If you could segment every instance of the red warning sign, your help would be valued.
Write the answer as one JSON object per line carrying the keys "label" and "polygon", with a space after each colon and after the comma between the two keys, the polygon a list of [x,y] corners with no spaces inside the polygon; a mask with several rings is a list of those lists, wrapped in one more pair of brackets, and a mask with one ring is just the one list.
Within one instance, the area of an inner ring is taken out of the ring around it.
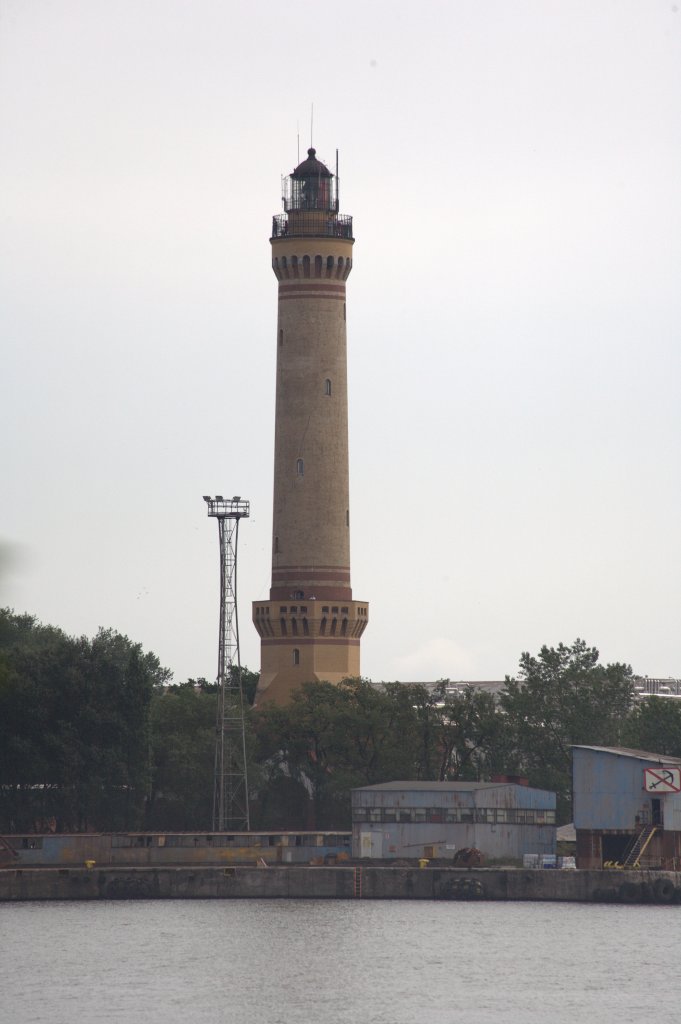
{"label": "red warning sign", "polygon": [[656,793],[676,793],[681,792],[681,768],[675,767],[663,767],[644,769],[644,788],[646,792]]}

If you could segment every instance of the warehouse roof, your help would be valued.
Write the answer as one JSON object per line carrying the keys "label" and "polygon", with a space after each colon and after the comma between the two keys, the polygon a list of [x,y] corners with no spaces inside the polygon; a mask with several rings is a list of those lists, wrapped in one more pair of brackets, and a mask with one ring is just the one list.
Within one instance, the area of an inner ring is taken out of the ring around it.
{"label": "warehouse roof", "polygon": [[681,765],[681,758],[636,749],[620,747],[611,747],[592,745],[574,745],[572,749],[584,749],[613,754],[621,756],[651,761],[660,764],[670,764]]}
{"label": "warehouse roof", "polygon": [[455,782],[445,781],[428,781],[412,780],[410,781],[395,781],[361,787],[356,787],[354,791],[374,791],[378,790],[387,791],[466,791],[490,789],[519,784],[508,782],[493,782],[459,781]]}

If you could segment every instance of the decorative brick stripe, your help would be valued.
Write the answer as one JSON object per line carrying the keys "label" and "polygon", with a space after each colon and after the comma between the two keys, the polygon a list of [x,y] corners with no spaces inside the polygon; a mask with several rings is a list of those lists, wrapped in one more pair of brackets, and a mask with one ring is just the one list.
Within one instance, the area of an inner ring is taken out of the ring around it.
{"label": "decorative brick stripe", "polygon": [[303,576],[307,578],[324,578],[330,576],[334,576],[344,578],[350,578],[350,568],[337,566],[285,566],[273,568],[272,573],[273,580],[283,578]]}
{"label": "decorative brick stripe", "polygon": [[340,295],[320,290],[308,290],[292,294],[279,294],[279,301],[310,298],[321,298],[343,302],[345,301],[345,294]]}
{"label": "decorative brick stripe", "polygon": [[353,600],[351,587],[336,587],[316,584],[307,584],[308,589],[314,588],[314,594],[301,598],[294,598],[293,593],[300,588],[300,584],[297,580],[296,583],[270,587],[270,602],[313,601],[317,604],[321,602],[349,602]]}
{"label": "decorative brick stripe", "polygon": [[346,284],[335,284],[324,281],[315,281],[311,279],[305,279],[304,281],[288,282],[281,282],[279,286],[280,295],[285,292],[300,291],[305,290],[326,291],[344,294],[346,293]]}
{"label": "decorative brick stripe", "polygon": [[310,645],[318,646],[322,645],[329,646],[360,646],[360,642],[359,638],[346,637],[323,637],[319,636],[313,637],[306,637],[294,636],[283,638],[271,638],[262,636],[261,639],[261,646],[286,646],[294,648]]}

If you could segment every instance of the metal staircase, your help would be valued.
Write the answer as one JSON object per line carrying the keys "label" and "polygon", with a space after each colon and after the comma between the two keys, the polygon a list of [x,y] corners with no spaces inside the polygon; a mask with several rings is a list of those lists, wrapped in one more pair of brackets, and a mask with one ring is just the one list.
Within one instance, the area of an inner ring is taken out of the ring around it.
{"label": "metal staircase", "polygon": [[623,868],[640,868],[640,859],[651,841],[653,836],[658,829],[657,825],[648,824],[644,826],[634,839],[627,850],[622,865]]}

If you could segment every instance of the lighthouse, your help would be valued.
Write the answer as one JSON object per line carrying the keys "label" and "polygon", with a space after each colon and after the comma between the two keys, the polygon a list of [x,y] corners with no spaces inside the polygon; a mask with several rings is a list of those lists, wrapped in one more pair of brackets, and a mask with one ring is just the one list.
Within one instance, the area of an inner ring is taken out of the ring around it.
{"label": "lighthouse", "polygon": [[353,599],[351,586],[346,316],[346,283],[352,267],[353,237],[352,217],[339,212],[338,174],[333,175],[310,148],[306,158],[283,181],[283,212],[273,217],[271,242],[273,270],[278,282],[275,441],[271,586],[269,600],[253,602],[253,621],[261,639],[261,667],[256,703],[286,703],[294,689],[308,681],[336,682],[360,675],[360,640],[368,621],[368,603]]}

